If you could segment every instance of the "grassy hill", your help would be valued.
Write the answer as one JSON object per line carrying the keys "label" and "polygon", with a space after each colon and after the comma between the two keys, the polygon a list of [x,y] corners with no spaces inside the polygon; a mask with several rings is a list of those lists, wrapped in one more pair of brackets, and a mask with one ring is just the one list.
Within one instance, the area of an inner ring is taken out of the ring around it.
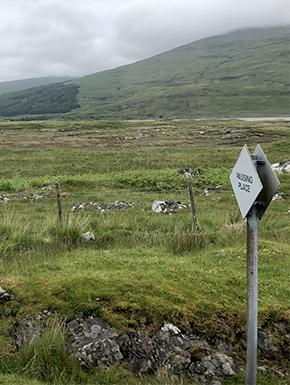
{"label": "grassy hill", "polygon": [[[86,119],[105,119],[154,118],[162,117],[167,118],[238,117],[247,116],[282,116],[289,115],[289,27],[277,27],[262,29],[247,29],[197,41],[133,64],[97,73],[64,84],[79,86],[76,100],[72,105],[81,107],[72,109],[65,114],[53,115],[54,118],[71,120]],[[24,93],[18,102],[10,97],[10,116],[19,115],[17,109],[13,110],[25,97]],[[53,110],[48,111],[44,101],[45,108],[36,118],[50,118],[50,115],[41,115],[57,112]],[[0,100],[0,114],[4,115],[1,107],[10,95],[4,95]],[[38,88],[34,92],[34,99],[37,99]],[[26,114],[32,114],[29,109]]]}

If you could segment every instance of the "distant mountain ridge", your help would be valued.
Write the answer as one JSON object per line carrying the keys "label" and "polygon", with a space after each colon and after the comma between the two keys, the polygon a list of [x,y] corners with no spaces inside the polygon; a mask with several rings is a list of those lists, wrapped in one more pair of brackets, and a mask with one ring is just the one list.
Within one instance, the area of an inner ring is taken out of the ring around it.
{"label": "distant mountain ridge", "polygon": [[50,84],[55,83],[59,83],[69,81],[75,78],[67,76],[60,77],[50,76],[49,76],[48,77],[30,78],[11,81],[6,81],[0,82],[0,95],[5,93],[16,92],[26,89]]}
{"label": "distant mountain ridge", "polygon": [[[203,39],[138,62],[111,70],[104,71],[63,83],[61,87],[50,87],[49,92],[42,88],[29,89],[29,94],[19,93],[0,95],[0,114],[5,117],[18,116],[21,107],[21,114],[36,119],[65,119],[69,120],[153,118],[181,118],[271,116],[289,116],[289,26],[260,29],[249,29],[232,32],[224,35]],[[70,102],[62,109],[60,103],[65,103],[66,87],[68,86]],[[38,97],[38,92],[42,92],[43,110]],[[24,101],[27,108],[26,115],[23,108]],[[49,104],[44,98],[49,98]],[[38,104],[35,109],[36,100]]]}

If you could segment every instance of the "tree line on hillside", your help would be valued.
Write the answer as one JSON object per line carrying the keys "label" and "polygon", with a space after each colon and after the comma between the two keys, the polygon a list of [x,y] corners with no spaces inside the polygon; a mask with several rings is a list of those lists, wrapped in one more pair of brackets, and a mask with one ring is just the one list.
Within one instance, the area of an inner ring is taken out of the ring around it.
{"label": "tree line on hillside", "polygon": [[9,117],[21,115],[47,114],[48,113],[65,113],[80,107],[77,101],[76,97],[79,91],[79,87],[73,84],[65,85],[62,82],[49,85],[36,87],[26,90],[0,95],[0,115],[4,117]]}

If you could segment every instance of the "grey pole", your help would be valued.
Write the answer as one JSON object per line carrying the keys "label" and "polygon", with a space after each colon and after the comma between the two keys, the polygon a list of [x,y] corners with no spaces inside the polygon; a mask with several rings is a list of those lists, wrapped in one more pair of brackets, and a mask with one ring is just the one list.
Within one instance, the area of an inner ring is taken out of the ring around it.
{"label": "grey pole", "polygon": [[246,385],[256,385],[257,371],[257,338],[258,294],[258,235],[257,212],[257,208],[254,203],[247,216],[247,352]]}

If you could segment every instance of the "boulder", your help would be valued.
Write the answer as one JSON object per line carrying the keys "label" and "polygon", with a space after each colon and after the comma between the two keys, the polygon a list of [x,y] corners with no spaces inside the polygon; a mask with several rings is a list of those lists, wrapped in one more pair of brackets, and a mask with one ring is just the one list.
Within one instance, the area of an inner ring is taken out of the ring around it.
{"label": "boulder", "polygon": [[82,366],[87,367],[91,367],[96,366],[100,368],[108,368],[112,365],[118,365],[123,357],[117,342],[118,336],[116,330],[97,318],[91,317],[86,319],[74,320],[68,323],[67,327],[69,331],[69,337],[68,350],[73,353],[75,357]]}
{"label": "boulder", "polygon": [[184,208],[187,206],[178,201],[175,201],[171,199],[170,199],[166,201],[153,200],[155,201],[153,202],[151,210],[157,213],[170,214],[177,210]]}
{"label": "boulder", "polygon": [[83,234],[82,233],[82,238],[87,241],[93,240],[94,242],[95,240],[95,236],[93,232],[89,231],[87,232]]}

